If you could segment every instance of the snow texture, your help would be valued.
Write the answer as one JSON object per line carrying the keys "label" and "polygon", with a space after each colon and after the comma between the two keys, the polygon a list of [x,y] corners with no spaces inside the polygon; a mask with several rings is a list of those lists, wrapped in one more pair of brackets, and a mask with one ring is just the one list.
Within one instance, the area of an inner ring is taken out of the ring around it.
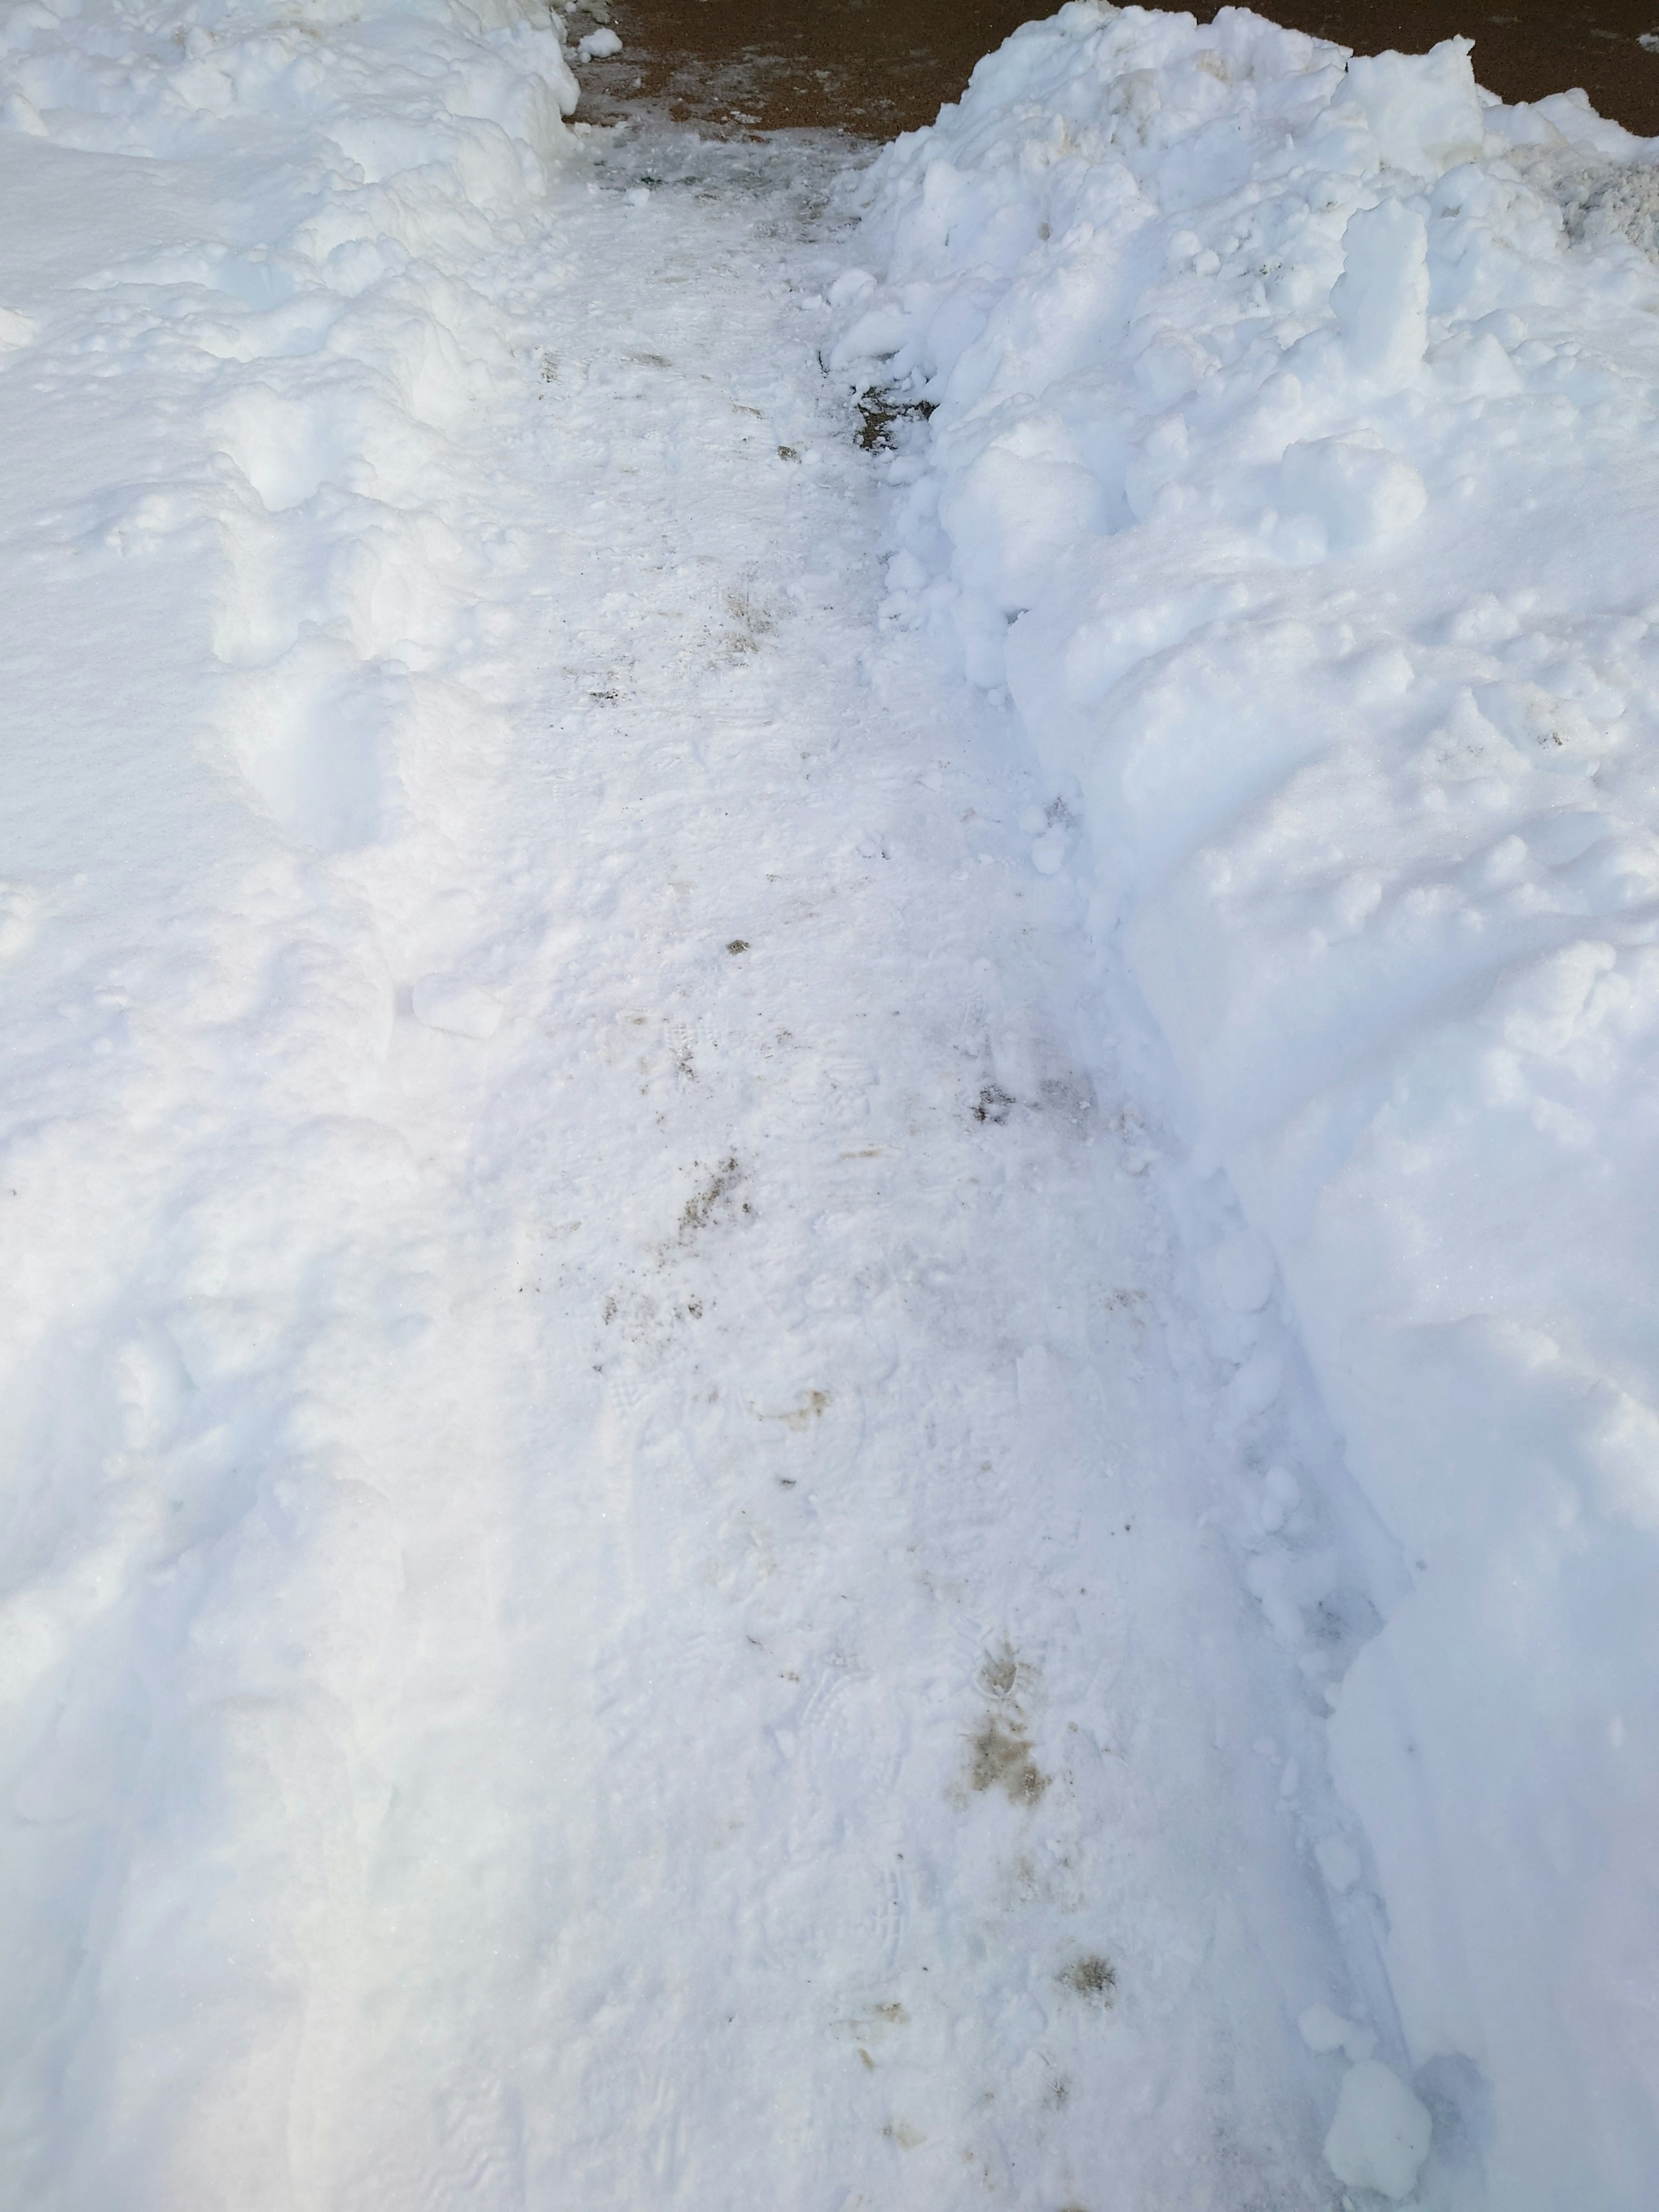
{"label": "snow texture", "polygon": [[1411,2193],[1430,2146],[1432,2123],[1424,2105],[1387,2066],[1375,2060],[1364,2060],[1351,2068],[1341,2083],[1335,2117],[1324,2148],[1327,2160],[1340,2180],[1353,2187],[1376,2191],[1398,2203]]}
{"label": "snow texture", "polygon": [[1362,61],[1232,11],[1212,25],[1076,4],[983,64],[963,104],[840,186],[840,141],[705,144],[663,122],[585,131],[559,19],[513,0],[21,0],[0,25],[0,638],[9,750],[0,842],[0,1209],[9,1298],[0,1357],[0,2199],[40,2212],[696,2212],[1086,2209],[1646,2212],[1656,2197],[1658,1417],[1651,1243],[1659,962],[1653,155],[1571,98],[1505,111],[1475,90],[1463,47]]}
{"label": "snow texture", "polygon": [[[914,412],[890,540],[886,621],[940,637],[977,686],[1004,696],[1070,811],[1099,937],[1121,943],[1188,1089],[1194,1178],[1224,1183],[1277,1265],[1348,1467],[1397,1549],[1399,1582],[1370,1585],[1385,1623],[1330,1689],[1334,1771],[1364,1837],[1316,1840],[1339,1919],[1371,1894],[1417,2100],[1369,2057],[1345,2078],[1329,2155],[1348,2184],[1403,2197],[1427,2140],[1420,2110],[1455,2108],[1468,2169],[1423,2191],[1520,2212],[1631,2212],[1659,2201],[1659,1902],[1651,1856],[1659,1796],[1659,1279],[1653,1266],[1659,1170],[1659,149],[1595,117],[1579,94],[1505,108],[1475,86],[1466,41],[1364,59],[1230,8],[1211,23],[1077,1],[981,64],[961,104],[885,152],[865,180],[859,261],[838,283],[841,371]],[[1247,1569],[1275,1631],[1310,1657],[1320,1633],[1290,1556]],[[1249,1310],[1257,1261],[1216,1259],[1223,1299]],[[1310,1485],[1290,1467],[1264,1497],[1264,1531]]]}
{"label": "snow texture", "polygon": [[[942,671],[932,641],[882,621],[878,532],[904,453],[862,449],[860,416],[822,368],[847,222],[827,210],[843,143],[705,144],[665,126],[582,134],[557,23],[510,5],[25,0],[0,33],[0,636],[9,748],[0,841],[0,1209],[8,1297],[0,1421],[0,2200],[36,2212],[702,2212],[1133,2205],[1138,2212],[1329,2212],[1325,2142],[1354,2056],[1411,2070],[1375,1945],[1368,1847],[1329,1783],[1324,1695],[1374,1627],[1392,1567],[1317,1410],[1265,1238],[1174,1166],[1173,1075],[1115,961],[1091,949],[1077,807],[1032,761],[1012,712]],[[1314,500],[1398,507],[1386,467],[1311,459]],[[1046,469],[1083,514],[1096,478],[1037,440],[969,501]],[[1455,2083],[1434,2096],[1425,2191],[1461,2170]]]}

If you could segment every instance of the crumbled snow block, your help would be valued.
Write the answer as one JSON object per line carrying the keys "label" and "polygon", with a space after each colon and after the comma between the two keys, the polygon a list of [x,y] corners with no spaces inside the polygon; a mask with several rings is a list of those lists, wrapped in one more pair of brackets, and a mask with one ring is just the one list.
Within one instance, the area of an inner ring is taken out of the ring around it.
{"label": "crumbled snow block", "polygon": [[586,63],[613,57],[622,52],[622,41],[614,29],[608,27],[602,27],[583,36],[578,44],[577,53],[580,62]]}
{"label": "crumbled snow block", "polygon": [[1339,2179],[1350,2187],[1373,2190],[1397,2203],[1409,2196],[1431,2144],[1431,2125],[1429,2113],[1417,2096],[1382,2062],[1368,2058],[1349,2068],[1340,2088],[1336,2114],[1325,2143],[1325,2159]]}
{"label": "crumbled snow block", "polygon": [[502,1011],[500,1002],[483,989],[452,975],[428,975],[414,983],[410,1000],[416,1018],[428,1029],[483,1042],[494,1035],[501,1024]]}

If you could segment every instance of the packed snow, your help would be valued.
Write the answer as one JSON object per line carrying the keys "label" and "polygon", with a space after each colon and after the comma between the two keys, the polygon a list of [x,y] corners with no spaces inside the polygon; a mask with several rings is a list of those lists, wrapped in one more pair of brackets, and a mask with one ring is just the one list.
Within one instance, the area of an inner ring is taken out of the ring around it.
{"label": "packed snow", "polygon": [[[981,63],[962,103],[888,151],[866,179],[861,265],[840,279],[841,364],[931,416],[891,526],[886,622],[945,639],[975,684],[1006,697],[1073,822],[1041,831],[1031,858],[1091,884],[1095,933],[1119,941],[1185,1080],[1194,1174],[1224,1179],[1279,1269],[1348,1467],[1401,1553],[1401,1587],[1375,1592],[1387,1622],[1331,1691],[1334,1772],[1365,1841],[1320,1855],[1336,1893],[1372,1882],[1410,2066],[1458,2091],[1503,2212],[1659,2203],[1659,1909],[1650,1843],[1659,1815],[1659,1276],[1653,1263],[1659,1171],[1659,149],[1595,117],[1579,94],[1508,109],[1476,88],[1464,40],[1421,57],[1359,58],[1230,9],[1210,24],[1079,2]],[[1367,2056],[1346,2081],[1328,2152],[1340,2179],[1398,2200],[1413,2189],[1426,2125]],[[1250,1571],[1273,1630],[1302,1653],[1317,1650],[1321,1604],[1295,1542]]]}
{"label": "packed snow", "polygon": [[0,18],[0,629],[9,771],[0,831],[0,1197],[9,1294],[0,1420],[0,2197],[36,2212],[1025,2209],[1146,2212],[1634,2212],[1655,2201],[1655,1437],[1644,1219],[1659,845],[1646,781],[1659,591],[1650,507],[1656,175],[1646,150],[1570,99],[1506,111],[1475,90],[1464,49],[1360,61],[1233,10],[1209,26],[1079,2],[982,64],[963,103],[870,163],[830,134],[710,143],[658,118],[586,129],[571,64],[617,50],[601,0],[570,20],[505,0],[23,0]]}

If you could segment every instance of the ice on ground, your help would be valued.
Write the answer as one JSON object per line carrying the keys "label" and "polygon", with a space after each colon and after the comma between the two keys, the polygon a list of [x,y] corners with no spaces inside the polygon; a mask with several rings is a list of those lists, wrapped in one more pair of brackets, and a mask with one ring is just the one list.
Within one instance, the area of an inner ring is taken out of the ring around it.
{"label": "ice on ground", "polygon": [[[883,155],[864,187],[864,227],[836,290],[842,374],[927,417],[899,456],[885,620],[935,635],[974,682],[1012,705],[1078,823],[1067,866],[1093,884],[1101,941],[1122,945],[1189,1089],[1194,1174],[1233,1193],[1272,1252],[1348,1463],[1395,1545],[1401,1581],[1367,1585],[1387,1622],[1328,1685],[1335,1769],[1364,1834],[1314,1839],[1341,1915],[1375,1899],[1409,2074],[1461,2145],[1464,2179],[1425,2168],[1425,2202],[1477,2183],[1507,2212],[1633,2211],[1659,2197],[1659,1918],[1648,1849],[1659,1805],[1659,1343],[1650,1194],[1659,1184],[1659,566],[1657,149],[1596,118],[1577,94],[1507,108],[1478,88],[1465,42],[1364,58],[1227,8],[1211,23],[1076,1],[981,63],[962,102]],[[1316,1666],[1321,1620],[1268,1490],[1249,1581],[1276,1631]],[[1400,2179],[1344,2124],[1341,2157]],[[1242,1357],[1243,1403],[1270,1387]]]}

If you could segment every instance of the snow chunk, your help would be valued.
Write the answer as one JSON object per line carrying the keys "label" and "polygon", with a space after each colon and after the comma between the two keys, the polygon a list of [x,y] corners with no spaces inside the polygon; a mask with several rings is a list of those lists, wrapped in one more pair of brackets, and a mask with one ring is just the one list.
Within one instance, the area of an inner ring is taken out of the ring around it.
{"label": "snow chunk", "polygon": [[1351,1844],[1339,1836],[1323,1838],[1315,1847],[1316,1859],[1328,1884],[1339,1895],[1346,1894],[1359,1879],[1363,1870],[1359,1858]]}
{"label": "snow chunk", "polygon": [[1324,2156],[1337,2178],[1348,2186],[1373,2190],[1397,2203],[1410,2194],[1430,2145],[1431,2127],[1429,2113],[1417,2096],[1382,2062],[1369,2058],[1352,2067],[1343,2079],[1334,2122],[1326,2140]]}
{"label": "snow chunk", "polygon": [[1462,36],[1440,42],[1427,56],[1407,56],[1390,50],[1375,57],[1353,57],[1347,64],[1348,94],[1363,113],[1386,165],[1417,178],[1435,179],[1454,164],[1476,157],[1483,142],[1482,110],[1470,60],[1473,41]]}

